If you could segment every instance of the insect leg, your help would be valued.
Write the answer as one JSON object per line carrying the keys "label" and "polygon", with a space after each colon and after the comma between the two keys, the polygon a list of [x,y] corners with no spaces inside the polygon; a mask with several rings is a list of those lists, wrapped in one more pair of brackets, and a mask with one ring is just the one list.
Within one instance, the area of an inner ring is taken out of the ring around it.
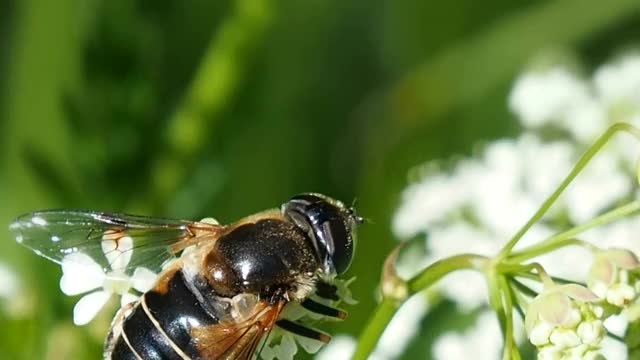
{"label": "insect leg", "polygon": [[337,293],[337,287],[331,284],[327,283],[323,281],[318,281],[316,285],[316,292],[315,294],[320,297],[323,298],[336,301],[340,299]]}
{"label": "insect leg", "polygon": [[276,325],[289,332],[308,338],[320,341],[320,342],[327,343],[331,340],[330,336],[317,330],[309,328],[294,322],[284,319],[276,321]]}
{"label": "insect leg", "polygon": [[336,318],[344,319],[348,316],[346,312],[323,304],[315,301],[311,299],[305,299],[301,304],[304,308],[312,312],[323,315]]}

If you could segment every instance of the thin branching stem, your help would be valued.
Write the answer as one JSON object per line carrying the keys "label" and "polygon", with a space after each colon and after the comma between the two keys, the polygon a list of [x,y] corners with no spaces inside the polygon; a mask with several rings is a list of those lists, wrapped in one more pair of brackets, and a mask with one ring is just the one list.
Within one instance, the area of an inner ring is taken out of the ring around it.
{"label": "thin branching stem", "polygon": [[566,239],[555,240],[551,242],[545,243],[545,246],[542,246],[543,242],[529,247],[521,251],[515,252],[507,259],[508,262],[518,264],[541,255],[551,252],[557,249],[573,245],[582,246],[591,250],[597,248],[592,244],[582,240],[574,238],[570,238]]}
{"label": "thin branching stem", "polygon": [[521,264],[502,263],[497,265],[497,269],[500,274],[513,274],[517,275],[525,273],[529,273],[531,270],[535,270],[540,280],[545,286],[549,286],[555,283],[550,276],[549,276],[544,268],[539,263]]}
{"label": "thin branching stem", "polygon": [[409,293],[414,294],[429,287],[449,273],[457,270],[468,269],[483,270],[489,259],[485,256],[474,254],[463,254],[437,261],[432,264],[408,281]]}
{"label": "thin branching stem", "polygon": [[[383,288],[392,289],[383,293],[383,298],[364,329],[354,355],[353,359],[365,360],[374,349],[385,328],[404,301],[413,295],[430,287],[444,276],[456,270],[471,269],[482,271],[487,279],[489,290],[489,301],[497,316],[505,339],[503,359],[522,359],[513,338],[513,307],[526,303],[525,294],[535,298],[537,293],[513,278],[518,277],[531,278],[541,282],[545,287],[554,286],[554,281],[539,263],[522,264],[522,262],[565,246],[578,245],[592,248],[596,246],[574,238],[580,233],[594,227],[599,226],[640,211],[640,201],[634,201],[599,216],[591,221],[550,237],[540,243],[512,253],[513,248],[529,229],[540,220],[569,185],[610,139],[613,135],[621,131],[629,133],[640,140],[640,129],[625,123],[616,123],[609,128],[583,155],[568,175],[535,213],[493,259],[473,254],[467,254],[450,257],[433,263],[413,278],[405,282],[398,278],[395,272],[382,272],[392,274],[386,283],[383,278]],[[398,250],[389,257],[394,261]],[[393,261],[388,261],[387,266],[393,267]],[[524,313],[520,307],[520,315]]]}
{"label": "thin branching stem", "polygon": [[510,282],[514,288],[524,295],[531,297],[536,297],[539,293],[532,289],[530,287],[518,280],[514,278],[509,278]]}
{"label": "thin branching stem", "polygon": [[530,299],[526,295],[516,289],[517,285],[514,284],[512,278],[508,278],[509,286],[509,290],[514,300],[514,305],[516,310],[521,318],[525,320],[526,312],[525,310],[528,306]]}
{"label": "thin branching stem", "polygon": [[634,136],[640,141],[640,129],[626,123],[616,123],[609,127],[605,133],[599,137],[596,141],[582,156],[566,178],[565,178],[554,192],[550,195],[536,212],[514,236],[510,240],[499,253],[498,258],[502,259],[507,257],[513,248],[529,229],[542,218],[568,186],[577,176],[591,160],[611,138],[615,134],[622,131],[627,132]]}
{"label": "thin branching stem", "polygon": [[503,308],[505,319],[505,326],[506,330],[504,334],[505,340],[504,342],[505,346],[503,354],[503,360],[519,360],[521,357],[518,348],[514,341],[513,305],[514,307],[513,298],[513,294],[509,285],[507,279],[504,275],[500,275],[498,282],[501,290]]}
{"label": "thin branching stem", "polygon": [[487,274],[487,278],[489,297],[489,303],[495,313],[497,317],[498,321],[502,334],[507,334],[507,324],[506,315],[504,309],[503,298],[501,294],[501,285],[499,281],[499,276],[493,267]]}
{"label": "thin branching stem", "polygon": [[509,257],[510,262],[518,263],[552,251],[562,247],[573,245],[578,245],[592,247],[592,244],[573,238],[575,236],[587,230],[613,222],[627,216],[640,212],[640,200],[635,200],[603,214],[584,224],[575,227],[571,229],[554,235],[536,244],[512,253]]}

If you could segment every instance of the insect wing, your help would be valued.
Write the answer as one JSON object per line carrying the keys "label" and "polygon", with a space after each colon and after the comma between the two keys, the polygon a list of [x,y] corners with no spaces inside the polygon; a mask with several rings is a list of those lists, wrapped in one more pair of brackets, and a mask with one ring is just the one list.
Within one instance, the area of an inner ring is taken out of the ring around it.
{"label": "insect wing", "polygon": [[98,212],[65,210],[52,210],[36,212],[19,217],[9,226],[18,242],[31,249],[37,254],[60,264],[67,261],[81,263],[87,261],[87,256],[102,267],[104,272],[119,271],[132,275],[136,268],[143,267],[157,273],[170,260],[191,241],[195,242],[206,237],[215,237],[222,227],[213,224]]}
{"label": "insect wing", "polygon": [[195,330],[195,336],[198,340],[198,345],[201,356],[206,359],[237,360],[250,360],[254,358],[261,343],[266,340],[281,312],[285,302],[282,301],[274,305],[262,303],[263,308],[252,318],[242,323],[223,323]]}

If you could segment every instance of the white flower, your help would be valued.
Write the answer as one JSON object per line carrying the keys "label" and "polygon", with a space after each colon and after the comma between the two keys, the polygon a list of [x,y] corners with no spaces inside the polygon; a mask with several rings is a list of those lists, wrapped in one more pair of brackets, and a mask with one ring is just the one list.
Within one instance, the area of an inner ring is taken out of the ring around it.
{"label": "white flower", "polygon": [[[633,54],[598,69],[593,76],[579,77],[567,67],[560,66],[524,73],[516,81],[509,100],[509,106],[524,127],[523,133],[515,139],[501,139],[488,144],[479,156],[459,161],[446,171],[430,163],[421,166],[423,177],[406,188],[402,195],[402,202],[393,219],[393,232],[404,240],[424,233],[427,253],[418,260],[414,254],[407,265],[402,257],[398,265],[408,278],[428,264],[445,257],[469,252],[492,256],[529,218],[567,175],[585,149],[615,121],[627,121],[640,126],[640,54]],[[582,171],[544,217],[529,230],[518,244],[516,250],[591,219],[634,195],[640,144],[631,136],[620,135],[613,138]],[[636,235],[640,232],[640,216],[634,216],[581,233],[579,238],[596,244],[626,248],[640,254],[640,243]],[[589,271],[590,251],[580,247],[568,247],[535,259],[555,276],[583,283]],[[476,308],[486,302],[486,285],[474,272],[457,272],[441,280],[439,287],[446,296],[467,310]],[[577,324],[571,335],[563,336],[563,331],[556,332],[553,339],[559,342],[599,338],[600,323],[586,323],[578,330]],[[561,353],[550,343],[540,353],[540,358],[596,357],[596,353],[580,345]],[[609,297],[615,303],[625,303],[640,290],[640,286],[618,286]],[[534,335],[548,342],[553,331],[540,326]],[[474,353],[480,353],[483,347],[477,347]]]}
{"label": "white flower", "polygon": [[[555,188],[570,169],[573,161],[571,143],[559,141],[545,144],[534,134],[526,134],[515,140],[500,140],[489,145],[479,160],[468,159],[461,162],[447,175],[440,173],[430,174],[419,182],[410,186],[403,194],[403,202],[394,219],[394,232],[400,237],[413,236],[419,233],[428,234],[427,246],[428,256],[422,261],[413,261],[414,271],[426,264],[453,255],[470,252],[491,256],[497,252],[504,243],[535,211],[538,206]],[[442,280],[439,285],[447,297],[461,304],[466,311],[486,303],[486,284],[476,272],[455,272]],[[525,236],[522,245],[543,239],[553,231],[544,224],[536,224]],[[403,271],[403,275],[414,275],[409,271]],[[402,261],[398,267],[404,268]]]}
{"label": "white flower", "polygon": [[605,102],[611,106],[619,106],[630,107],[634,110],[640,110],[640,56],[637,54],[629,54],[613,63],[602,66],[594,75],[594,82],[598,94]]}
{"label": "white flower", "polygon": [[494,313],[489,311],[484,311],[478,318],[473,326],[462,333],[450,332],[438,338],[435,343],[433,349],[433,357],[438,360],[461,359],[488,360],[499,359],[501,356],[503,341],[497,321]]}
{"label": "white flower", "polygon": [[585,287],[575,284],[549,286],[530,303],[526,311],[525,326],[531,343],[539,348],[539,359],[567,359],[592,357],[597,358],[599,347],[605,333],[602,319],[603,313],[602,308],[594,303],[601,301],[598,297]]}
{"label": "white flower", "polygon": [[566,191],[564,199],[570,219],[577,224],[585,222],[593,218],[631,192],[633,184],[629,173],[625,173],[619,166],[619,156],[611,150],[603,151],[596,156],[575,181]]}
{"label": "white flower", "polygon": [[260,353],[260,357],[265,360],[279,359],[280,360],[292,360],[297,352],[298,350],[294,337],[289,333],[278,329],[274,329],[273,332],[280,332],[281,334],[280,342],[276,344],[272,341],[268,346],[264,346]]}
{"label": "white flower", "polygon": [[549,122],[563,118],[574,103],[581,102],[588,97],[588,87],[570,71],[561,67],[555,67],[545,70],[525,73],[517,79],[509,99],[509,105],[512,111],[519,115],[521,122],[528,127],[537,127],[548,124]]}
{"label": "white flower", "polygon": [[397,211],[393,221],[393,228],[395,233],[402,238],[408,238],[413,236],[418,233],[426,231],[429,225],[443,220],[453,211],[459,208],[466,200],[465,186],[461,188],[460,177],[455,175],[435,174],[432,176],[423,177],[420,182],[410,185],[403,193],[403,200],[402,205]]}
{"label": "white flower", "polygon": [[629,304],[639,296],[636,290],[640,284],[640,280],[634,272],[640,269],[640,262],[636,256],[629,250],[617,248],[612,248],[607,250],[599,251],[596,255],[589,276],[587,280],[589,288],[597,295],[616,307],[623,307]]}
{"label": "white flower", "polygon": [[151,288],[156,278],[156,274],[145,268],[140,267],[135,269],[134,274],[130,277],[124,271],[131,259],[133,247],[133,240],[129,237],[121,237],[117,242],[112,239],[103,239],[102,244],[102,249],[111,267],[111,271],[105,273],[100,265],[88,255],[80,252],[69,254],[62,259],[62,267],[63,275],[60,281],[60,288],[65,294],[70,296],[90,292],[82,297],[76,304],[74,308],[74,324],[79,325],[84,325],[90,322],[113,295],[121,296],[121,306],[137,300],[137,296],[129,292],[132,288],[140,292],[146,292]]}
{"label": "white flower", "polygon": [[309,354],[316,354],[326,343],[317,340],[297,335],[282,329],[275,327],[269,336],[268,342],[263,347],[260,353],[260,357],[265,360],[271,360],[275,359],[282,360],[293,360],[298,352],[298,344]]}
{"label": "white flower", "polygon": [[350,359],[355,351],[356,345],[356,340],[352,336],[344,335],[338,335],[333,338],[330,343],[325,346],[318,354],[315,359],[318,360],[346,360]]}

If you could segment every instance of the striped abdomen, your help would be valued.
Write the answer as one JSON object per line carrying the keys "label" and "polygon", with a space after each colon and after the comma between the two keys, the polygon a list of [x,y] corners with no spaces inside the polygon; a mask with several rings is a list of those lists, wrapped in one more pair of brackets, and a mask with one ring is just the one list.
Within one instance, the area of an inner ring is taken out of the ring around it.
{"label": "striped abdomen", "polygon": [[187,287],[182,271],[177,271],[170,278],[165,292],[160,292],[154,289],[144,294],[128,315],[122,321],[122,332],[116,338],[112,339],[107,347],[111,349],[111,355],[107,354],[106,359],[115,360],[141,360],[199,359],[200,355],[194,344],[191,329],[198,327],[217,324],[219,320],[205,310],[192,291]]}

